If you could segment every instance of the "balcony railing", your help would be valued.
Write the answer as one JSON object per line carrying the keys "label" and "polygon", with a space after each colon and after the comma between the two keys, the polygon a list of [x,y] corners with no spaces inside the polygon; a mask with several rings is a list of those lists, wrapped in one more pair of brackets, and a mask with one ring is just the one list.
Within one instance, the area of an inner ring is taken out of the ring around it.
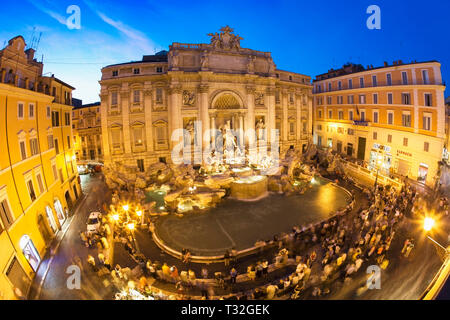
{"label": "balcony railing", "polygon": [[339,91],[348,90],[368,88],[384,87],[397,86],[403,86],[426,85],[441,85],[445,86],[445,82],[441,82],[435,81],[433,82],[429,80],[427,81],[420,80],[412,81],[407,81],[405,84],[401,79],[396,81],[392,81],[389,83],[386,81],[379,81],[375,84],[371,83],[366,83],[362,86],[358,85],[354,85],[350,88],[348,85],[344,85],[340,88],[333,88],[330,90],[328,90],[328,87],[320,89],[320,90],[314,88],[313,93],[318,93],[335,92]]}

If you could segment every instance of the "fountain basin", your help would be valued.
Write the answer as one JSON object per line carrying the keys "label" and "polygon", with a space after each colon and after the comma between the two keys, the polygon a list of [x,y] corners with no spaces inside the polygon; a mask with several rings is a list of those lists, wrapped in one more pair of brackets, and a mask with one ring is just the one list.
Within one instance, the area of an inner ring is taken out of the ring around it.
{"label": "fountain basin", "polygon": [[251,201],[259,200],[268,195],[268,181],[266,176],[259,176],[253,176],[241,177],[237,179],[231,183],[231,197],[238,200]]}

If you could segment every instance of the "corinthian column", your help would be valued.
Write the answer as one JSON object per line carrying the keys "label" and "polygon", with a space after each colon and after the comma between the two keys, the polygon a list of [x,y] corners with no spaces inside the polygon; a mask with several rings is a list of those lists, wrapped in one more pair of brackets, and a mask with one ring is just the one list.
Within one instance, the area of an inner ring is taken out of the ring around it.
{"label": "corinthian column", "polygon": [[276,128],[275,119],[275,107],[276,109],[275,102],[275,88],[273,87],[268,87],[266,93],[266,97],[267,115],[266,127],[268,136],[268,140],[267,142],[270,146],[270,144],[275,137],[272,136],[272,130]]}
{"label": "corinthian column", "polygon": [[247,105],[246,126],[246,131],[251,136],[247,136],[247,143],[254,142],[256,138],[255,133],[255,112],[254,99],[255,87],[253,86],[248,86],[246,87],[247,97]]}
{"label": "corinthian column", "polygon": [[179,138],[179,141],[172,141],[171,139],[173,132],[177,129],[183,129],[181,115],[181,85],[175,85],[170,88],[169,93],[169,106],[168,110],[169,120],[169,142],[171,151],[175,145],[178,144],[182,137]]}
{"label": "corinthian column", "polygon": [[126,156],[130,155],[132,151],[131,150],[130,125],[129,118],[129,93],[128,84],[124,84],[122,88],[122,90],[120,94],[120,98],[122,109],[122,119],[124,143],[124,151]]}
{"label": "corinthian column", "polygon": [[102,93],[101,96],[101,104],[100,108],[101,122],[101,132],[102,136],[103,153],[104,159],[106,163],[110,160],[110,151],[108,127],[108,123],[107,118],[109,110],[109,97],[108,93]]}
{"label": "corinthian column", "polygon": [[147,145],[147,149],[149,152],[153,152],[154,148],[153,143],[153,132],[152,127],[153,129],[152,118],[152,93],[151,86],[148,84],[145,85],[144,94],[144,109],[145,127],[146,141]]}
{"label": "corinthian column", "polygon": [[296,140],[299,144],[300,146],[300,139],[301,141],[303,135],[302,128],[302,112],[301,103],[302,105],[301,93],[296,93],[296,97],[295,101],[296,107]]}
{"label": "corinthian column", "polygon": [[211,138],[209,134],[210,124],[209,114],[208,97],[208,93],[209,89],[208,85],[202,84],[198,87],[199,97],[199,109],[200,119],[202,127],[202,151],[209,145]]}

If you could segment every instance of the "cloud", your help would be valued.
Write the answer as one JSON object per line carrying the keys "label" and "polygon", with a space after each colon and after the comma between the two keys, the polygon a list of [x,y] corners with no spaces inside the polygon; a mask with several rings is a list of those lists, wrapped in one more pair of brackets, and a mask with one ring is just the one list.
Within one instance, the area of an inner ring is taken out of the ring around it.
{"label": "cloud", "polygon": [[38,9],[52,18],[56,20],[60,23],[67,26],[67,20],[65,17],[51,9],[45,6],[42,2],[34,0],[27,0]]}
{"label": "cloud", "polygon": [[101,11],[90,1],[84,0],[84,2],[91,10],[95,12],[102,21],[114,28],[127,38],[127,40],[132,41],[133,46],[141,48],[144,52],[149,53],[153,52],[156,47],[155,43],[151,40],[143,33],[118,20],[112,18]]}

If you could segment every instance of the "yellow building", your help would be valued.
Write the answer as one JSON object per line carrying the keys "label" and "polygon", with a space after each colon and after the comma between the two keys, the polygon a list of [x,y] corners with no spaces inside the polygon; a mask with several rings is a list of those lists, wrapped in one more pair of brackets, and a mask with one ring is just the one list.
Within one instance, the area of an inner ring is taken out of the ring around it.
{"label": "yellow building", "polygon": [[103,161],[102,141],[101,134],[102,134],[101,127],[100,102],[83,105],[79,107],[75,107],[72,112],[74,134],[75,150],[77,157],[78,163],[89,162],[93,161],[98,162]]}
{"label": "yellow building", "polygon": [[0,53],[0,149],[2,153],[0,159],[0,299],[14,299],[21,295],[26,296],[32,279],[52,240],[68,217],[68,211],[81,193],[71,139],[72,135],[71,118],[71,92],[74,88],[53,77],[42,77],[42,63],[37,62],[33,56],[35,52],[31,49],[24,51],[26,46],[23,38],[19,36],[10,40],[8,44]]}
{"label": "yellow building", "polygon": [[349,64],[338,70],[331,70],[324,74],[318,75],[314,81],[314,143],[319,146],[331,148],[339,153],[365,161],[369,168],[391,175],[405,176],[433,186],[439,167],[438,163],[442,158],[445,139],[445,121],[444,86],[441,79],[440,63],[435,61],[405,64],[401,61],[396,61],[391,67],[387,63],[382,67],[375,68],[371,66],[364,68],[360,65]]}

